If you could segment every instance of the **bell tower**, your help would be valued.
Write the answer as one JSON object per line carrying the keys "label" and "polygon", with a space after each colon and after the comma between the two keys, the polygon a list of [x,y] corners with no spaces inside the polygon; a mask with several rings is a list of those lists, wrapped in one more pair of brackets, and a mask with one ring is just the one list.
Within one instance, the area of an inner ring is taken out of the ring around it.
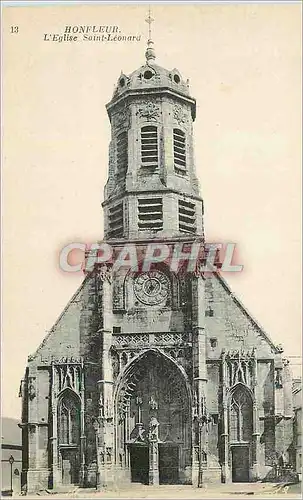
{"label": "bell tower", "polygon": [[178,69],[167,70],[155,63],[155,53],[151,39],[150,26],[152,20],[149,14],[149,37],[144,64],[127,76],[121,71],[112,99],[106,106],[111,125],[111,140],[109,148],[109,167],[108,180],[105,187],[103,207],[105,220],[105,240],[162,239],[198,235],[203,237],[203,202],[200,196],[194,161],[193,128],[196,112],[196,100],[190,96],[188,81],[184,80]]}

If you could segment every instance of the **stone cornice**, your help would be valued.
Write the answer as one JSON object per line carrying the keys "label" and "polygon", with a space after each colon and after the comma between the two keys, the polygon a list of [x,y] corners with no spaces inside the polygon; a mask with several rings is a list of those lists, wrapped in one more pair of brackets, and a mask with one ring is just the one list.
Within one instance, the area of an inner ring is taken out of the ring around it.
{"label": "stone cornice", "polygon": [[111,116],[111,111],[117,106],[130,97],[141,96],[145,97],[146,96],[162,96],[164,95],[176,98],[191,105],[192,120],[195,120],[196,116],[196,101],[195,99],[178,92],[167,87],[161,87],[163,88],[149,89],[132,89],[125,91],[123,95],[113,100],[106,105],[106,107],[109,117]]}

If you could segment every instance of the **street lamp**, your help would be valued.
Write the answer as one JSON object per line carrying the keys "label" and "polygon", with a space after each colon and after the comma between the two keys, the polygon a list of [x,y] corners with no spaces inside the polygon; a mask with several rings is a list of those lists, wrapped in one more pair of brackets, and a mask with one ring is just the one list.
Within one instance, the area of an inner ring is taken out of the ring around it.
{"label": "street lamp", "polygon": [[199,416],[198,418],[199,436],[199,461],[198,480],[198,488],[202,488],[203,486],[203,466],[202,462],[203,446],[203,416]]}
{"label": "street lamp", "polygon": [[13,465],[15,460],[13,456],[11,455],[9,459],[8,460],[10,464],[11,468],[11,479],[10,483],[11,481],[11,487],[10,489],[11,493],[11,497],[13,494]]}
{"label": "street lamp", "polygon": [[211,420],[209,416],[210,415],[204,414],[197,416],[197,420],[199,429],[199,459],[198,480],[198,488],[202,488],[203,486],[203,454],[204,452],[203,447],[203,430],[204,426],[208,424]]}
{"label": "street lamp", "polygon": [[93,422],[93,426],[95,431],[95,436],[96,456],[96,490],[99,490],[100,484],[100,475],[99,462],[98,437],[99,423],[97,419],[96,418]]}

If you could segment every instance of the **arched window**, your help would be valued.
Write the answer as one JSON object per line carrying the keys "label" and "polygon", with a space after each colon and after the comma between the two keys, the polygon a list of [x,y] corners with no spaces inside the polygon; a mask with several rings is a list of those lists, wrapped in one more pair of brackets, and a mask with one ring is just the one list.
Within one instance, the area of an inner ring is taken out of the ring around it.
{"label": "arched window", "polygon": [[127,133],[128,132],[124,131],[118,135],[117,140],[116,152],[117,164],[116,174],[118,179],[121,178],[125,178],[128,166],[128,140]]}
{"label": "arched window", "polygon": [[80,403],[77,398],[77,397],[73,395],[71,391],[67,391],[60,399],[58,406],[58,432],[59,444],[79,444],[80,436]]}
{"label": "arched window", "polygon": [[158,135],[156,126],[144,126],[141,130],[141,158],[142,166],[151,167],[158,167]]}
{"label": "arched window", "polygon": [[186,169],[186,153],[185,138],[185,134],[182,130],[178,129],[173,129],[173,140],[174,162],[174,166],[175,170],[179,173],[183,173]]}
{"label": "arched window", "polygon": [[229,415],[229,429],[230,441],[234,442],[245,441],[251,441],[252,437],[252,428],[253,424],[252,419],[252,401],[250,396],[245,389],[241,387],[237,387],[232,396],[230,404]]}

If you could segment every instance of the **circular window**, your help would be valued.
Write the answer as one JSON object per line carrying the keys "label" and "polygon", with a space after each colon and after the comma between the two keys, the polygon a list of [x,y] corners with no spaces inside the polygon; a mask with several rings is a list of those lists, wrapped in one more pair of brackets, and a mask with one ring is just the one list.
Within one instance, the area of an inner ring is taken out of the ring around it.
{"label": "circular window", "polygon": [[121,87],[124,87],[125,83],[125,79],[124,78],[120,78],[119,83]]}
{"label": "circular window", "polygon": [[175,74],[173,78],[174,78],[174,82],[178,84],[180,83],[180,79],[179,75]]}
{"label": "circular window", "polygon": [[149,70],[146,70],[143,75],[145,79],[151,79],[153,76],[153,72]]}

